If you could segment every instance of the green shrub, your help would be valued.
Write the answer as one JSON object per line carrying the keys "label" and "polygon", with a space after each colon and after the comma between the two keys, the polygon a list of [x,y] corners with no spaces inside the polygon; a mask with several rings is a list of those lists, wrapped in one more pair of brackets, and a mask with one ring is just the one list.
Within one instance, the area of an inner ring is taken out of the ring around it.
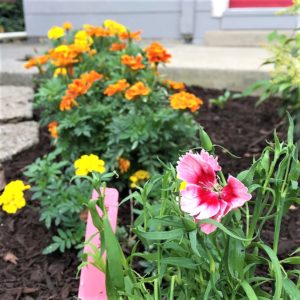
{"label": "green shrub", "polygon": [[74,167],[67,161],[55,162],[59,152],[55,151],[44,157],[38,159],[26,169],[24,173],[32,185],[31,192],[33,201],[39,201],[40,207],[40,220],[45,223],[46,227],[49,229],[53,227],[57,228],[57,233],[52,238],[52,242],[44,251],[45,255],[58,249],[62,252],[69,248],[79,246],[83,240],[85,232],[85,220],[82,220],[81,215],[86,208],[87,203],[92,190],[91,185],[87,182],[83,182],[79,180],[75,180],[71,186],[70,181],[74,174]]}
{"label": "green shrub", "polygon": [[0,6],[0,31],[7,32],[24,31],[24,24],[23,11],[22,0],[10,0],[12,1],[6,0],[8,1],[1,1]]}
{"label": "green shrub", "polygon": [[[40,73],[39,86],[35,97],[34,106],[41,114],[40,122],[43,127],[47,125],[57,152],[39,160],[30,167],[26,173],[35,192],[34,198],[40,201],[42,217],[48,227],[53,223],[60,229],[59,236],[53,238],[54,242],[46,252],[58,249],[62,250],[71,246],[69,242],[62,245],[58,242],[74,234],[73,245],[80,241],[80,230],[82,238],[82,229],[78,228],[80,211],[84,208],[83,194],[78,191],[85,188],[85,193],[91,191],[78,183],[71,192],[66,190],[70,177],[71,163],[81,156],[93,153],[105,160],[107,169],[118,171],[119,177],[111,184],[121,191],[132,189],[149,177],[161,171],[159,160],[175,163],[180,152],[197,145],[199,126],[193,116],[203,103],[201,99],[187,92],[183,83],[166,80],[158,74],[158,66],[169,62],[171,55],[158,43],[153,43],[144,50],[134,41],[140,38],[138,32],[131,32],[121,24],[108,20],[103,27],[85,25],[83,30],[72,31],[70,22],[60,27],[55,26],[49,30],[48,36],[52,43],[52,48],[42,56],[32,58],[25,64],[26,68],[37,67]],[[58,172],[53,178],[47,174],[54,169]],[[66,209],[74,203],[73,209]],[[62,235],[63,231],[71,233]],[[40,175],[41,170],[45,176]],[[62,210],[61,206],[67,208]]]}

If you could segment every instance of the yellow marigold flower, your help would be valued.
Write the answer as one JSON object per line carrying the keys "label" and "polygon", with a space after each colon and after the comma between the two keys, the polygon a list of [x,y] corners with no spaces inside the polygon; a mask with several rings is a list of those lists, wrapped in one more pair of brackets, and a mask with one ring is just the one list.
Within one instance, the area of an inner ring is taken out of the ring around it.
{"label": "yellow marigold flower", "polygon": [[182,91],[182,92],[177,93],[169,97],[170,101],[171,101],[170,104],[173,109],[182,109],[182,110],[186,109],[190,109],[191,112],[194,112],[198,110],[203,103],[202,99],[201,99],[190,93]]}
{"label": "yellow marigold flower", "polygon": [[124,158],[120,157],[118,160],[120,172],[122,173],[126,173],[130,167],[130,163],[131,165],[130,161]]}
{"label": "yellow marigold flower", "polygon": [[133,174],[140,180],[143,180],[151,178],[150,177],[150,176],[148,172],[144,170],[139,170]]}
{"label": "yellow marigold flower", "polygon": [[17,210],[22,208],[26,205],[26,201],[24,197],[24,191],[30,189],[30,185],[26,185],[20,180],[15,180],[17,181],[13,181],[6,185],[4,191],[0,197],[0,205],[4,211],[10,214],[14,214]]}
{"label": "yellow marigold flower", "polygon": [[71,30],[73,27],[72,23],[68,22],[64,22],[62,27],[67,31]]}
{"label": "yellow marigold flower", "polygon": [[79,46],[86,47],[84,46],[89,46],[93,44],[93,39],[89,36],[85,30],[81,30],[77,32],[74,37],[74,44]]}
{"label": "yellow marigold flower", "polygon": [[65,34],[64,28],[57,26],[53,26],[48,32],[48,38],[52,40],[55,40],[60,38],[64,36]]}
{"label": "yellow marigold flower", "polygon": [[131,181],[130,186],[130,188],[136,188],[139,182],[142,181],[146,180],[150,178],[150,174],[147,171],[143,170],[138,170],[131,176],[130,176],[129,180]]}
{"label": "yellow marigold flower", "polygon": [[125,89],[129,87],[129,85],[126,80],[127,79],[122,79],[120,80],[114,84],[110,84],[104,91],[104,94],[108,96],[112,96],[116,94],[117,93],[124,91]]}
{"label": "yellow marigold flower", "polygon": [[91,172],[105,173],[105,162],[98,157],[97,155],[91,154],[89,155],[83,155],[78,159],[74,162],[75,172],[76,176],[84,176]]}
{"label": "yellow marigold flower", "polygon": [[146,86],[145,85],[143,82],[139,81],[138,81],[127,90],[125,94],[125,98],[128,100],[131,100],[139,96],[145,96],[149,94],[151,90]]}
{"label": "yellow marigold flower", "polygon": [[115,21],[111,20],[105,20],[103,24],[105,28],[107,28],[110,32],[112,34],[121,34],[125,32],[127,32],[127,28],[123,25]]}
{"label": "yellow marigold flower", "polygon": [[137,187],[136,183],[131,182],[133,183],[130,184],[130,188],[133,189]]}
{"label": "yellow marigold flower", "polygon": [[55,70],[53,74],[53,77],[58,77],[60,75],[65,76],[67,73],[67,69],[65,68],[59,68],[55,69]]}

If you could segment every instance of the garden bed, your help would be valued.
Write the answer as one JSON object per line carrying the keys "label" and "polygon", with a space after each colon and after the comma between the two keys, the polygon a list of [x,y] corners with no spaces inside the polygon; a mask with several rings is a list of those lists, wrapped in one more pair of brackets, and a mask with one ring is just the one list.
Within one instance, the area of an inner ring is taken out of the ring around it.
{"label": "garden bed", "polygon": [[[64,254],[57,253],[45,256],[40,253],[48,245],[51,239],[51,232],[47,231],[42,223],[38,221],[39,216],[37,207],[29,206],[12,216],[0,211],[0,242],[0,298],[5,300],[16,299],[69,299],[77,294],[79,282],[76,278],[77,266],[80,263],[75,251],[69,251]],[[235,155],[244,158],[240,159],[231,156],[220,148],[216,151],[225,172],[235,175],[240,171],[249,167],[254,156],[258,156],[266,144],[265,140],[271,140],[273,129],[279,125],[280,121],[277,116],[276,109],[276,99],[259,107],[255,107],[256,98],[250,97],[228,102],[224,109],[208,106],[208,100],[223,94],[224,92],[194,87],[188,89],[204,100],[205,105],[200,109],[197,119],[209,134],[214,142],[226,148]],[[40,144],[15,157],[11,162],[3,164],[8,180],[20,178],[24,167],[34,161],[35,158],[47,153],[51,149],[47,129],[40,132]],[[282,232],[279,255],[290,253],[300,242],[300,221],[299,210],[290,210],[284,218],[281,231]],[[119,225],[129,223],[128,210],[121,207],[119,215]],[[273,228],[269,227],[264,233],[265,238],[272,237]],[[17,259],[14,263],[14,255]]]}

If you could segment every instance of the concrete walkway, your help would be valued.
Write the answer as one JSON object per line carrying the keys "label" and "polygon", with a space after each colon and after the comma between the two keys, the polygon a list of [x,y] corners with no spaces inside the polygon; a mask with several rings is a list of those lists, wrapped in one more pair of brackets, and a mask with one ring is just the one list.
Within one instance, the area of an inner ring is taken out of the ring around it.
{"label": "concrete walkway", "polygon": [[267,59],[269,54],[265,49],[249,47],[209,47],[193,45],[170,45],[168,48],[173,55],[172,62],[168,67],[163,69],[163,73],[167,74],[171,79],[182,81],[190,85],[199,85],[206,88],[227,89],[237,91],[242,91],[251,84],[260,79],[265,79],[269,77],[268,72],[273,69],[270,65],[261,67],[262,63]]}
{"label": "concrete walkway", "polygon": [[33,92],[32,88],[24,86],[0,86],[1,95],[0,96],[0,163],[12,159],[13,156],[38,143],[38,124],[32,120],[33,116],[32,102],[33,96]]}
{"label": "concrete walkway", "polygon": [[0,88],[0,191],[5,187],[6,183],[4,170],[1,163],[13,159],[13,156],[27,149],[38,143],[39,137],[38,122],[32,121],[33,115],[32,103],[33,95],[33,91],[31,87],[23,86],[5,86],[1,85]]}
{"label": "concrete walkway", "polygon": [[[268,73],[272,68],[269,66],[260,67],[269,54],[265,49],[252,47],[209,47],[170,42],[163,43],[173,56],[170,64],[165,68],[161,68],[161,73],[175,80],[182,81],[189,85],[197,85],[209,88],[236,90],[241,91],[254,82],[260,79],[268,78]],[[33,69],[25,70],[23,67],[25,57],[35,55],[35,53],[41,54],[47,49],[46,45],[27,43],[29,42],[22,42],[11,44],[1,44],[2,51],[1,56],[2,65],[0,85],[17,85],[30,86],[32,83],[32,77],[37,71]]]}

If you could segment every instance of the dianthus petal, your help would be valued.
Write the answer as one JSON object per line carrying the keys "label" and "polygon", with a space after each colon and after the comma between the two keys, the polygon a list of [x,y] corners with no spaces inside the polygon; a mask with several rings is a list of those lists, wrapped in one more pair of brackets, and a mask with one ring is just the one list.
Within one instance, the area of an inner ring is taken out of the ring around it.
{"label": "dianthus petal", "polygon": [[222,199],[233,209],[240,207],[247,201],[249,201],[252,197],[245,185],[236,178],[230,175],[229,175],[227,183],[227,185],[223,188],[222,193]]}

